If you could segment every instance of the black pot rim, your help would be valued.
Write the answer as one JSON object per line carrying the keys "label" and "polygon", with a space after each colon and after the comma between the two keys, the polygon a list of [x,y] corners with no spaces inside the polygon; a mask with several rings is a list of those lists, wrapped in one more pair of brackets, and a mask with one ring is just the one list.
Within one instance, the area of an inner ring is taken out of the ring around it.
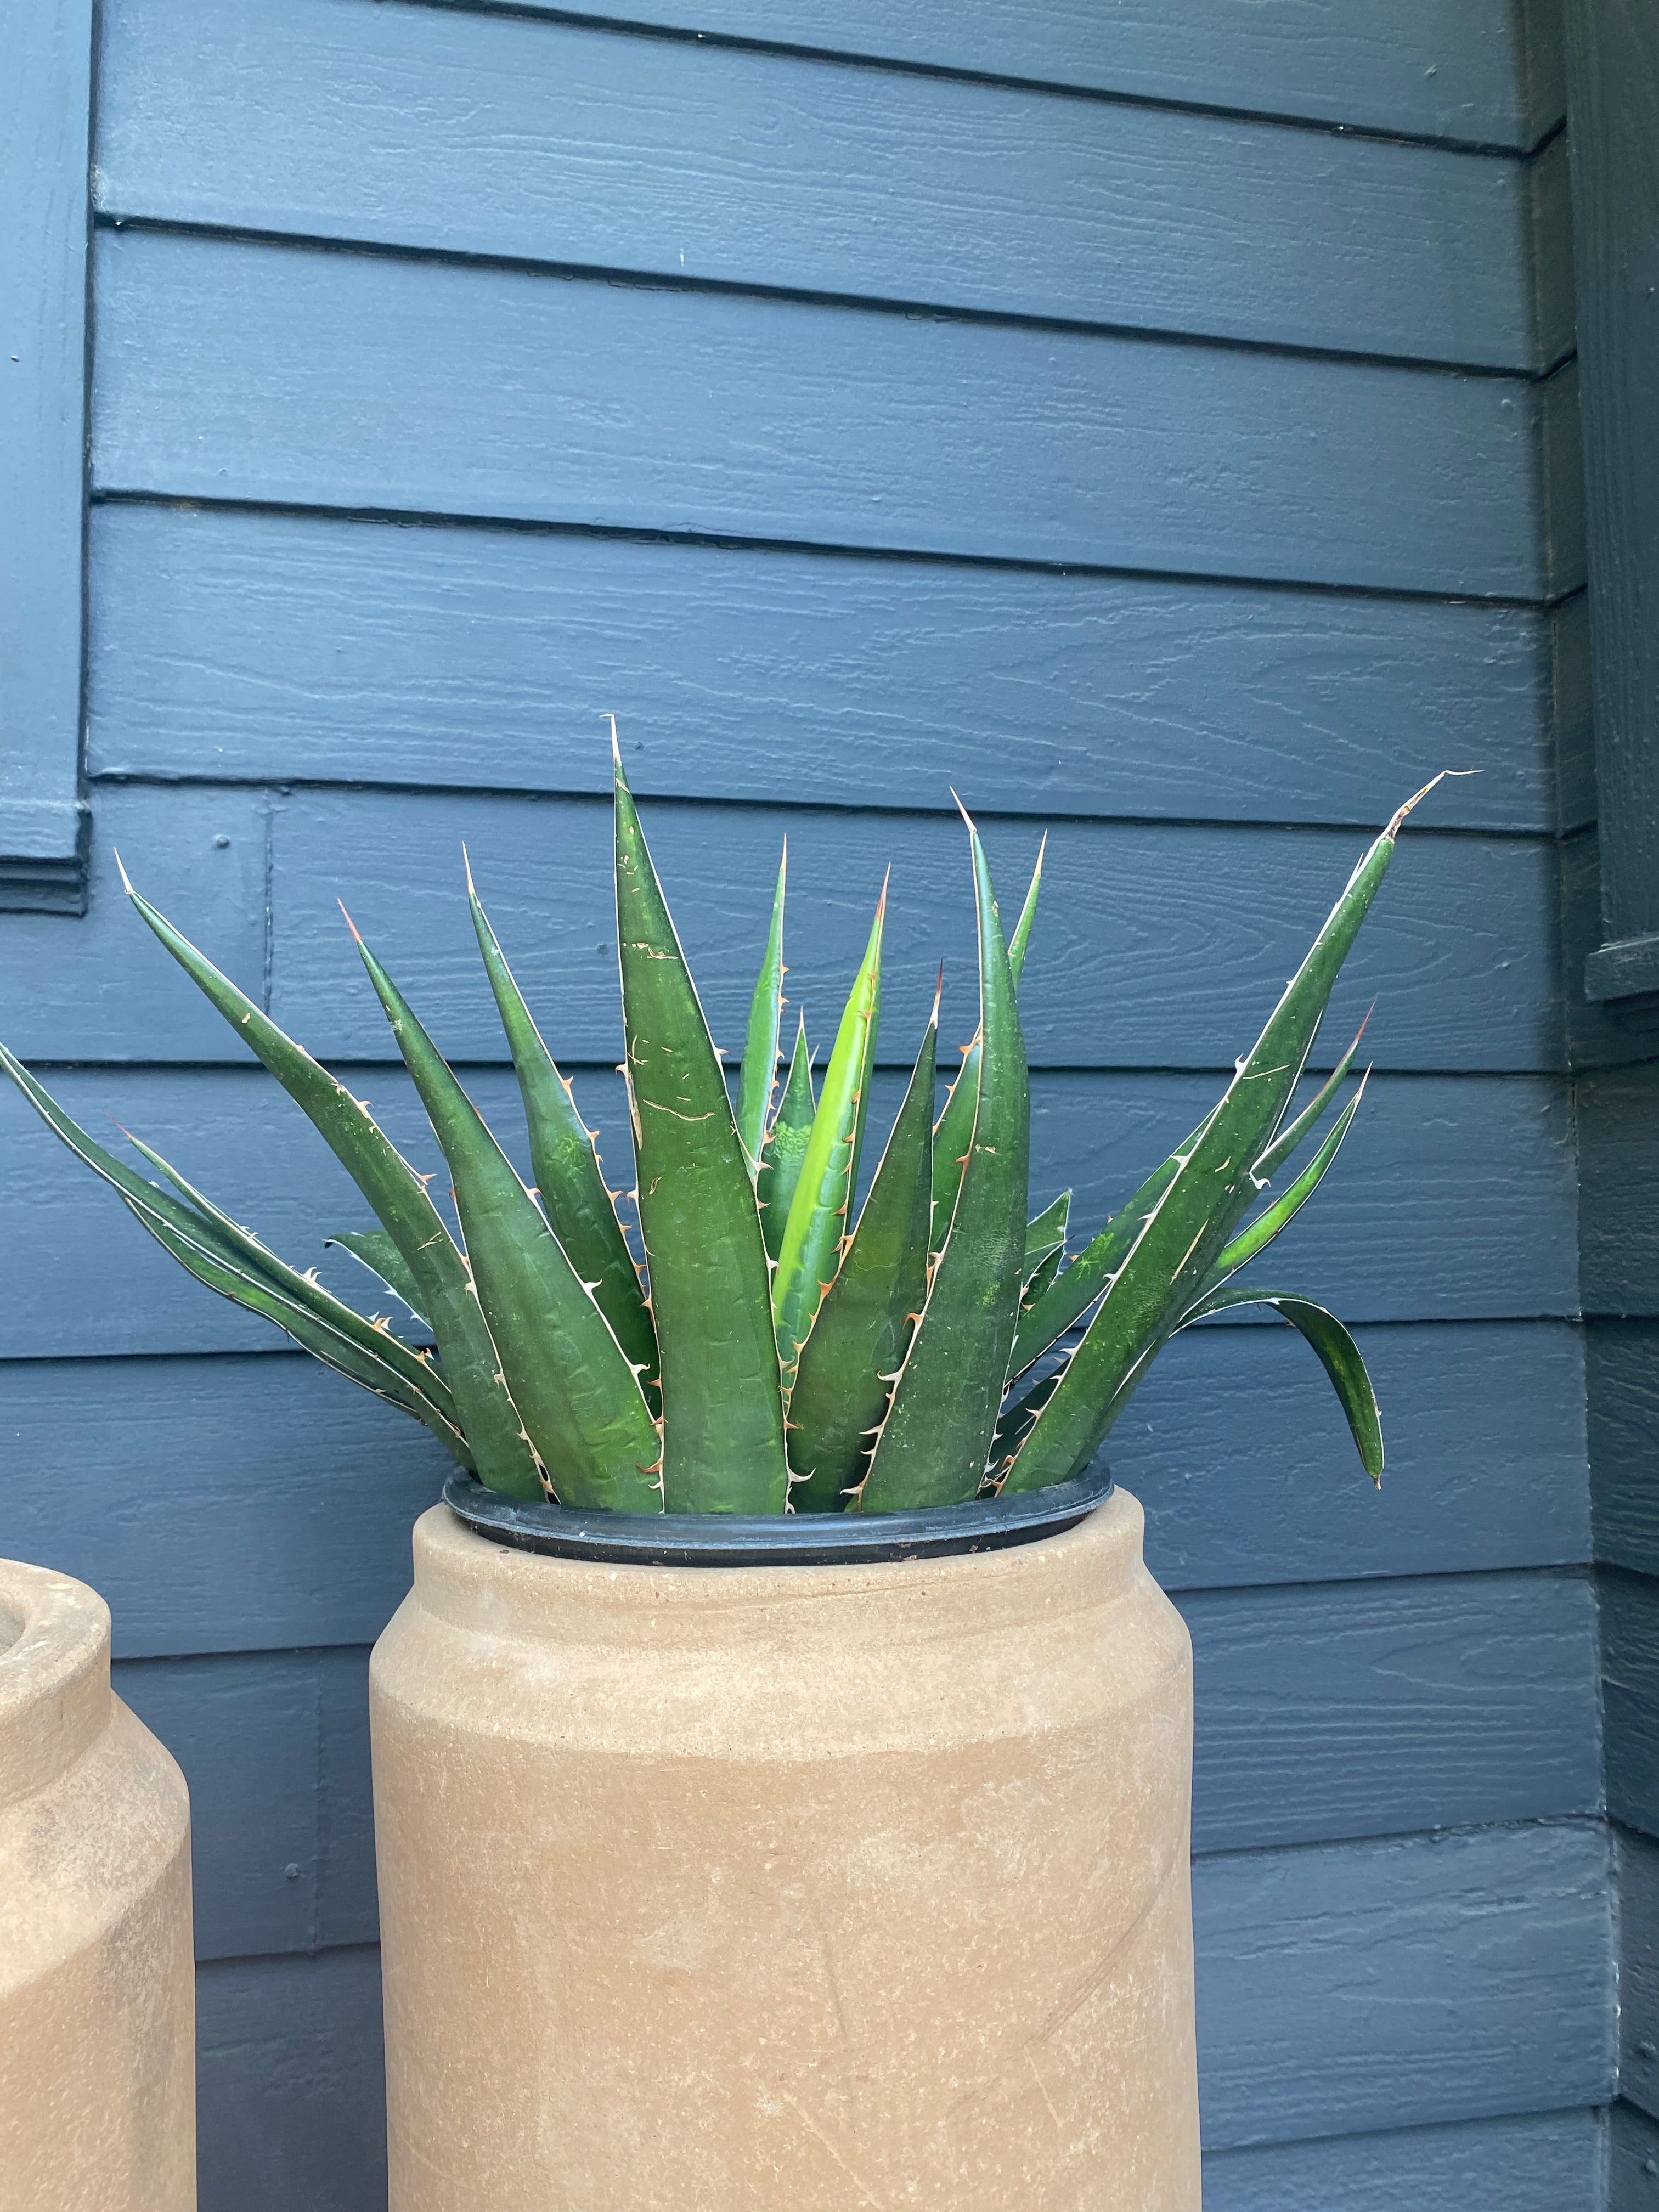
{"label": "black pot rim", "polygon": [[501,1546],[537,1554],[602,1563],[692,1567],[872,1564],[955,1556],[1008,1547],[1054,1535],[1076,1525],[1110,1496],[1115,1484],[1103,1460],[1078,1478],[1039,1491],[933,1509],[868,1516],[821,1514],[792,1516],[649,1515],[565,1509],[549,1502],[515,1500],[486,1490],[473,1476],[456,1473],[447,1480],[442,1497],[452,1512],[474,1533]]}

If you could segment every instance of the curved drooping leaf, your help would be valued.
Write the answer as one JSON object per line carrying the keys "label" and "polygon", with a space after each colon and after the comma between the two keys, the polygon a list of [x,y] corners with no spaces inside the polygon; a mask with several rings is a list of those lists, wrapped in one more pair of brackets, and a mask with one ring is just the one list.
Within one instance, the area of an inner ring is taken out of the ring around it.
{"label": "curved drooping leaf", "polygon": [[784,1092],[764,1140],[756,1187],[768,1257],[777,1260],[817,1112],[811,1073],[811,1052],[807,1043],[803,1015],[800,1018]]}
{"label": "curved drooping leaf", "polygon": [[469,904],[483,963],[513,1057],[526,1115],[531,1163],[544,1212],[574,1272],[589,1287],[630,1364],[639,1370],[648,1405],[654,1407],[659,1364],[656,1334],[636,1267],[601,1171],[595,1133],[587,1129],[576,1109],[569,1084],[560,1073],[523,1000],[474,886],[469,861],[465,869]]}
{"label": "curved drooping leaf", "polygon": [[338,1233],[325,1240],[325,1245],[343,1249],[401,1302],[418,1321],[429,1328],[430,1325],[419,1306],[420,1289],[392,1237],[383,1231]]}
{"label": "curved drooping leaf", "polygon": [[507,1383],[550,1489],[562,1504],[644,1512],[659,1510],[657,1431],[635,1375],[588,1288],[577,1273],[520,1178],[389,975],[360,936],[358,950],[450,1169],[471,1274]]}
{"label": "curved drooping leaf", "polygon": [[664,1498],[667,1511],[782,1512],[787,1492],[781,1388],[761,1215],[723,1073],[616,755],[616,882],[628,1085],[635,1141],[639,1209],[661,1361]]}
{"label": "curved drooping leaf", "polygon": [[459,1252],[422,1181],[373,1120],[366,1107],[312,1058],[126,882],[123,884],[141,917],[222,1015],[299,1105],[349,1172],[415,1275],[477,1472],[485,1486],[508,1495],[538,1498],[544,1495],[539,1478]]}
{"label": "curved drooping leaf", "polygon": [[1288,1226],[1318,1186],[1334,1160],[1355,1116],[1364,1094],[1367,1075],[1308,1165],[1279,1197],[1253,1219],[1224,1248],[1202,1288],[1205,1294],[1243,1267],[1267,1249]]}
{"label": "curved drooping leaf", "polygon": [[[934,1129],[933,1231],[936,1248],[941,1243],[950,1222],[974,1126],[981,1048],[977,1032],[963,1055],[963,1065],[950,1090]],[[1039,896],[1047,839],[1044,834],[1017,926],[1006,945],[1006,955],[1015,991],[1018,989]]]}
{"label": "curved drooping leaf", "polygon": [[1187,1314],[1179,1325],[1182,1329],[1224,1310],[1257,1304],[1274,1310],[1304,1337],[1319,1358],[1338,1395],[1365,1471],[1380,1487],[1384,1460],[1378,1402],[1358,1347],[1345,1326],[1323,1307],[1295,1294],[1239,1287],[1213,1292]]}
{"label": "curved drooping leaf", "polygon": [[783,845],[766,946],[752,997],[740,1075],[737,1126],[753,1175],[757,1175],[775,1086],[782,1003],[783,933],[787,854],[787,837]]}
{"label": "curved drooping leaf", "polygon": [[978,916],[982,1054],[972,1137],[954,1208],[919,1322],[913,1332],[868,1468],[853,1504],[867,1513],[940,1505],[971,1499],[981,1486],[997,1423],[1015,1328],[1024,1256],[1030,1139],[1029,1081],[1012,976],[983,848],[970,820],[968,823]]}
{"label": "curved drooping leaf", "polygon": [[884,882],[865,953],[846,1004],[819,1097],[773,1275],[771,1294],[786,1398],[793,1385],[799,1354],[838,1265],[854,1194],[879,1014],[881,945],[887,893]]}
{"label": "curved drooping leaf", "polygon": [[465,1440],[454,1423],[453,1399],[441,1375],[414,1349],[337,1299],[310,1278],[299,1274],[206,1201],[146,1146],[138,1148],[189,1196],[182,1200],[143,1179],[82,1129],[3,1047],[0,1047],[0,1070],[9,1076],[50,1128],[70,1151],[120,1195],[131,1212],[169,1254],[208,1287],[277,1326],[327,1365],[422,1421],[464,1467],[471,1464]]}
{"label": "curved drooping leaf", "polygon": [[788,1439],[792,1471],[791,1503],[796,1511],[839,1511],[845,1493],[860,1480],[913,1326],[927,1296],[932,1188],[931,1146],[939,1004],[938,994],[903,1102],[844,1255],[804,1346],[789,1404]]}
{"label": "curved drooping leaf", "polygon": [[1184,1156],[1116,1270],[1063,1377],[1036,1417],[1007,1475],[1004,1488],[1026,1491],[1061,1481],[1087,1467],[1115,1419],[1125,1382],[1145,1365],[1187,1313],[1260,1185],[1252,1170],[1279,1127],[1302,1073],[1340,969],[1387,871],[1399,828],[1421,793],[1398,812],[1360,861],[1280,1001],[1197,1141]]}

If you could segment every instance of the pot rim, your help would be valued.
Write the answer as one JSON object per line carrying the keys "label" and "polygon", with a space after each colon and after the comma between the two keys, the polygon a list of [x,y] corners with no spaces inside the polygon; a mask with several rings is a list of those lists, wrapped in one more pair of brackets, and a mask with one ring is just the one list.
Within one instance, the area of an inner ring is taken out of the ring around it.
{"label": "pot rim", "polygon": [[679,1567],[858,1565],[950,1557],[1023,1545],[1071,1529],[1107,1499],[1115,1486],[1103,1459],[1075,1478],[1042,1490],[943,1507],[869,1516],[822,1514],[766,1516],[671,1514],[653,1515],[565,1509],[549,1501],[521,1501],[491,1492],[470,1474],[453,1474],[444,1485],[443,1501],[458,1520],[482,1538],[520,1552],[609,1564]]}

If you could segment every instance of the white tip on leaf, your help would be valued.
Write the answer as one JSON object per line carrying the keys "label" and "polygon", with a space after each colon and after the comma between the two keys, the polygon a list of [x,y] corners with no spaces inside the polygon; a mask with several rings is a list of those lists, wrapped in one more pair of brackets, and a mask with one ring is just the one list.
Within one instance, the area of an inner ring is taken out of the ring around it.
{"label": "white tip on leaf", "polygon": [[133,886],[127,874],[118,849],[111,847],[125,893],[131,898],[136,896]]}

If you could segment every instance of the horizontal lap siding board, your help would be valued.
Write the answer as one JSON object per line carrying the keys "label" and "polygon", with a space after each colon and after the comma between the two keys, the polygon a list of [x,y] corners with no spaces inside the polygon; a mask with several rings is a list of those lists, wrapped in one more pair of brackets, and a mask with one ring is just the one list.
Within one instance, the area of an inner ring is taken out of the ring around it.
{"label": "horizontal lap siding board", "polygon": [[[1200,2067],[1210,2149],[1293,2142],[1311,2156],[1308,2138],[1515,2115],[1562,2114],[1612,2093],[1607,1838],[1591,1823],[1570,1823],[1200,1858],[1193,1882],[1200,1959]],[[375,2074],[378,1957],[368,1948],[208,1965],[200,1977],[207,2212],[362,2212],[378,2183],[380,2116]],[[1533,2200],[1471,2191],[1456,2198],[1458,2212],[1519,2212]],[[1537,2199],[1539,2212],[1578,2212],[1588,2198]],[[1266,2200],[1273,2212],[1300,2212],[1294,2196]],[[1352,2212],[1346,2199],[1322,2198],[1318,2212]],[[1493,2178],[1504,2173],[1493,2130]]]}
{"label": "horizontal lap siding board", "polygon": [[232,1960],[206,1964],[197,1974],[198,2187],[201,2212],[372,2212],[386,2204],[386,2134],[380,1975],[378,1948],[363,1947],[305,1955]]}
{"label": "horizontal lap siding board", "polygon": [[1203,2162],[1205,2212],[1399,2212],[1406,2205],[1413,2212],[1562,2212],[1595,2206],[1603,2153],[1601,2131],[1595,2114],[1583,2111],[1449,2124],[1212,2154]]}
{"label": "horizontal lap siding board", "polygon": [[[1198,1748],[1194,1780],[1194,1849],[1200,1853],[1372,1838],[1382,1833],[1594,1814],[1601,1810],[1593,1592],[1586,1577],[1532,1574],[1213,1593],[1182,1601],[1194,1642]],[[191,1788],[198,1958],[307,1950],[373,1939],[376,1930],[368,1761],[366,1649],[119,1662],[116,1689],[177,1756]]]}
{"label": "horizontal lap siding board", "polygon": [[[1048,0],[1037,10],[1025,0],[979,0],[969,9],[951,0],[631,0],[624,21],[690,33],[868,56],[921,68],[972,72],[1154,100],[1193,102],[1486,144],[1529,147],[1561,120],[1565,107],[1559,29],[1548,6],[1492,7],[1478,0],[1339,0],[1314,12],[1293,0],[1121,0],[1104,14],[1094,0]],[[534,15],[560,12],[538,0],[520,0],[520,12]]]}
{"label": "horizontal lap siding board", "polygon": [[[385,1050],[386,1025],[366,976],[346,947],[336,898],[348,890],[354,917],[452,1056],[495,1058],[501,1048],[462,897],[459,842],[465,835],[478,888],[528,999],[546,1006],[549,1048],[574,1062],[619,1057],[609,809],[606,802],[347,795],[298,793],[272,813],[270,1012],[321,1054],[372,1059]],[[1249,1046],[1365,847],[1355,833],[1059,822],[1049,831],[1042,907],[1021,999],[1022,1026],[1034,1066],[1224,1066]],[[645,830],[715,1036],[739,1047],[783,836],[790,845],[789,995],[821,1038],[839,1012],[885,868],[893,869],[884,945],[884,1061],[908,1065],[945,957],[945,1032],[970,1036],[977,1012],[959,1004],[971,966],[972,888],[962,825],[949,815],[852,821],[846,815],[642,803]],[[1419,836],[1407,840],[1333,1000],[1326,1048],[1334,1056],[1377,999],[1366,1049],[1383,1066],[1510,1071],[1559,1066],[1559,998],[1549,911],[1553,854],[1542,842]],[[986,823],[987,846],[1004,902],[1017,897],[1037,854],[1038,824]]]}
{"label": "horizontal lap siding board", "polygon": [[1530,270],[1534,198],[1547,201],[1540,235],[1561,236],[1565,161],[1531,163],[1162,109],[1121,106],[534,20],[358,0],[277,0],[253,12],[234,0],[119,0],[106,11],[98,203],[106,214],[1209,337],[1524,370],[1540,367]]}
{"label": "horizontal lap siding board", "polygon": [[1514,380],[554,276],[491,267],[133,229],[100,234],[97,258],[100,365],[94,408],[93,481],[100,491],[346,507],[1342,585],[1532,600],[1577,580],[1582,550],[1545,538],[1541,386]]}
{"label": "horizontal lap siding board", "polygon": [[[120,896],[114,848],[144,893],[247,988],[268,980],[270,1012],[319,1055],[369,1060],[392,1055],[390,1036],[339,914],[341,896],[452,1057],[491,1060],[504,1051],[464,906],[463,840],[502,942],[560,1059],[613,1066],[620,1055],[608,804],[601,799],[130,786],[101,792],[89,915],[70,939],[52,916],[0,919],[0,1036],[23,1059],[246,1060],[244,1047],[147,933]],[[1058,816],[1050,827],[1043,895],[1020,1011],[1034,1066],[1224,1068],[1252,1040],[1368,842],[1361,830],[1079,820]],[[954,811],[898,815],[645,800],[644,825],[716,1036],[738,1048],[783,838],[790,844],[789,993],[826,1050],[886,866],[893,870],[885,956],[882,1060],[908,1066],[944,957],[946,1040],[971,1033],[972,892],[963,832]],[[1333,999],[1321,1054],[1333,1060],[1375,1001],[1364,1053],[1383,1068],[1496,1073],[1557,1070],[1562,1063],[1554,848],[1543,839],[1439,834],[1411,830]],[[1043,822],[985,817],[981,825],[1003,898],[1017,896],[1035,860]]]}
{"label": "horizontal lap siding board", "polygon": [[[1273,1275],[1335,1304],[1351,1322],[1524,1319],[1576,1311],[1571,1127],[1564,1087],[1542,1079],[1376,1077],[1326,1188],[1274,1249]],[[7,1168],[0,1220],[7,1249],[56,1254],[52,1268],[0,1275],[0,1360],[104,1353],[268,1350],[284,1341],[270,1326],[212,1295],[175,1264],[67,1152],[10,1087],[0,1093],[0,1139]],[[54,1071],[48,1085],[77,1121],[115,1138],[114,1115],[297,1267],[316,1266],[355,1303],[373,1303],[373,1282],[345,1255],[323,1251],[328,1236],[369,1225],[370,1210],[296,1108],[259,1071]],[[1042,1197],[1070,1186],[1078,1231],[1091,1234],[1212,1105],[1223,1079],[1153,1074],[1115,1077],[1038,1075],[1034,1085],[1033,1190]],[[341,1069],[423,1173],[442,1165],[405,1077],[386,1066]],[[576,1074],[577,1103],[597,1125],[610,1171],[628,1172],[626,1109],[616,1077]],[[514,1149],[524,1141],[510,1072],[462,1071],[481,1110]],[[896,1075],[872,1094],[877,1126],[897,1109]]]}
{"label": "horizontal lap siding board", "polygon": [[992,811],[1380,824],[1402,797],[1447,764],[1481,771],[1436,793],[1432,819],[1455,827],[1550,832],[1556,820],[1551,738],[1554,623],[1534,610],[1024,571],[498,529],[404,527],[314,516],[122,503],[95,508],[88,757],[94,774],[606,793],[611,772],[600,717],[617,713],[635,769],[662,796],[904,808],[937,805],[948,783],[970,781],[976,807]]}

